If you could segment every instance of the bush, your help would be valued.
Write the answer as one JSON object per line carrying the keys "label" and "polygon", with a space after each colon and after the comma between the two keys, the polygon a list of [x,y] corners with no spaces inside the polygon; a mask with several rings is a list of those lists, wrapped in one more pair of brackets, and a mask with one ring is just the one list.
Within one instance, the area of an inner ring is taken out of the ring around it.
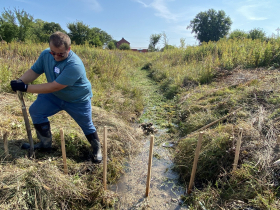
{"label": "bush", "polygon": [[124,43],[120,45],[119,49],[122,50],[130,50],[130,45],[126,43]]}

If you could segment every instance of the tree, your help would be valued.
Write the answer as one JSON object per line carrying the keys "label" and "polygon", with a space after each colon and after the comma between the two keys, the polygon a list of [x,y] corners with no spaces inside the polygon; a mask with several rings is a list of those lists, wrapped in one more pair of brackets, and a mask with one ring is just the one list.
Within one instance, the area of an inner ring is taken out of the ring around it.
{"label": "tree", "polygon": [[91,28],[87,25],[86,25],[82,22],[77,22],[75,23],[71,23],[67,24],[68,29],[70,30],[69,35],[72,41],[79,45],[81,44],[85,44],[86,40],[87,41],[92,45],[96,46],[101,46],[108,43],[108,42],[112,40],[112,37],[104,31],[103,31],[100,29],[95,27]]}
{"label": "tree", "polygon": [[126,43],[122,43],[119,47],[120,50],[130,50],[130,45]]}
{"label": "tree", "polygon": [[115,45],[114,41],[110,41],[107,46],[109,50],[110,49],[111,50],[116,49],[116,45]]}
{"label": "tree", "polygon": [[241,30],[237,29],[233,31],[229,34],[228,39],[243,39],[248,37],[248,33],[245,32]]}
{"label": "tree", "polygon": [[148,48],[150,52],[151,51],[152,52],[157,51],[160,49],[156,48],[156,46],[161,38],[162,36],[162,34],[152,34],[150,37],[150,43]]}
{"label": "tree", "polygon": [[68,34],[71,39],[75,44],[80,45],[85,44],[86,41],[89,41],[90,30],[91,30],[88,25],[86,25],[82,22],[78,22],[74,23],[71,23],[67,24],[68,29],[70,30],[69,34]]}
{"label": "tree", "polygon": [[91,41],[90,40],[89,44],[94,46],[97,47],[101,47],[102,46],[102,42],[100,41],[99,36],[94,36],[96,37],[93,37]]}
{"label": "tree", "polygon": [[32,29],[32,40],[36,42],[48,42],[49,40],[50,35],[57,31],[60,31],[66,33],[61,27],[60,24],[52,22],[46,22],[40,19],[36,19],[33,24]]}
{"label": "tree", "polygon": [[4,22],[12,24],[17,26],[18,28],[18,32],[17,36],[18,40],[23,41],[24,41],[31,35],[30,30],[33,24],[33,16],[32,16],[25,11],[23,10],[18,10],[15,7],[14,11],[8,9],[4,9],[4,13],[3,11],[1,15],[1,20]]}
{"label": "tree", "polygon": [[4,40],[8,43],[12,41],[17,38],[18,31],[18,27],[15,25],[11,23],[6,22],[2,22],[1,24],[0,22],[0,34],[3,40]]}
{"label": "tree", "polygon": [[19,28],[18,33],[18,37],[20,41],[25,41],[31,34],[29,33],[33,23],[33,16],[32,16],[25,11],[23,10],[20,11],[18,8],[18,10],[14,9],[14,11],[16,15],[18,23]]}
{"label": "tree", "polygon": [[94,27],[91,30],[92,36],[94,37],[98,37],[102,44],[101,45],[101,46],[104,45],[108,44],[112,39],[111,35],[110,35],[104,31],[98,28]]}
{"label": "tree", "polygon": [[194,19],[190,21],[190,25],[186,28],[192,30],[192,33],[196,33],[195,38],[199,40],[201,42],[199,43],[213,41],[217,41],[221,38],[225,36],[228,32],[232,23],[231,19],[227,16],[223,10],[218,11],[218,12],[213,9],[209,9],[208,11],[198,13]]}
{"label": "tree", "polygon": [[168,44],[164,46],[161,50],[162,51],[173,49],[177,48],[176,47],[172,45],[168,45]]}
{"label": "tree", "polygon": [[266,36],[265,32],[261,29],[260,28],[257,28],[250,30],[248,36],[249,39],[250,37],[253,41],[255,39],[259,39],[263,41],[266,40]]}
{"label": "tree", "polygon": [[60,24],[53,22],[45,22],[43,26],[43,29],[44,33],[45,33],[49,35],[53,34],[54,32],[59,31],[66,33],[66,31],[65,31],[61,28]]}
{"label": "tree", "polygon": [[185,48],[186,45],[185,40],[187,39],[183,38],[180,38],[180,48]]}

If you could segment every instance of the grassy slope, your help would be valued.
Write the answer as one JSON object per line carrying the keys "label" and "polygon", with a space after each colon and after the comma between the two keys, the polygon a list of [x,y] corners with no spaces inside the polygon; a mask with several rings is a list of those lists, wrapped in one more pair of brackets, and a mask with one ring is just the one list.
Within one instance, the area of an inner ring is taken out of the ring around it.
{"label": "grassy slope", "polygon": [[[182,179],[189,183],[198,134],[195,130],[233,111],[239,107],[243,108],[234,115],[204,131],[203,143],[199,158],[195,184],[196,189],[191,196],[186,196],[186,202],[194,209],[201,208],[201,203],[208,209],[212,209],[223,208],[224,209],[253,207],[263,209],[279,209],[280,205],[279,200],[278,182],[279,178],[279,171],[277,167],[273,167],[272,163],[280,157],[278,146],[276,140],[279,133],[279,100],[280,90],[278,85],[280,78],[279,70],[268,70],[264,68],[255,70],[245,69],[236,69],[225,74],[226,71],[222,72],[212,83],[192,88],[188,91],[181,94],[178,103],[178,117],[176,121],[179,125],[181,136],[186,136],[183,140],[179,141],[175,156],[175,162],[177,165],[177,169],[181,174]],[[237,170],[232,173],[232,168],[237,140],[240,127],[243,129],[242,142],[239,161]]]}
{"label": "grassy slope", "polygon": [[[156,111],[160,113],[156,119],[160,123],[162,115],[171,121],[167,126],[179,137],[189,135],[179,142],[175,156],[177,168],[185,182],[189,181],[197,138],[197,133],[189,134],[202,126],[219,118],[239,107],[244,107],[237,114],[205,131],[195,184],[196,188],[191,196],[186,196],[186,201],[192,209],[200,209],[202,204],[208,209],[224,209],[245,208],[249,206],[262,209],[279,209],[279,194],[278,190],[279,170],[271,165],[279,157],[276,143],[279,127],[279,70],[257,69],[247,69],[241,68],[271,64],[277,67],[279,59],[278,42],[268,44],[248,41],[248,43],[222,41],[217,44],[213,43],[201,47],[184,49],[151,54],[146,56],[131,53],[94,51],[82,47],[76,49],[85,56],[87,69],[94,73],[89,76],[95,85],[95,97],[93,103],[111,112],[106,112],[97,108],[93,110],[95,122],[101,134],[103,125],[109,125],[112,132],[109,139],[112,146],[109,150],[111,163],[110,180],[116,180],[122,167],[122,158],[132,152],[127,140],[137,143],[133,136],[134,132],[119,118],[129,120],[133,111],[139,112],[143,107],[140,91],[128,82],[135,74],[136,67],[143,66],[143,61],[151,64],[149,71],[153,79],[158,82],[167,97],[176,100],[176,107],[173,103]],[[25,51],[18,50],[0,51],[1,55],[14,57],[12,64],[6,65],[6,60],[1,60],[1,89],[1,134],[8,130],[12,155],[11,160],[1,156],[1,173],[3,180],[0,193],[2,197],[0,204],[4,207],[36,207],[35,204],[44,208],[49,205],[58,208],[62,205],[67,205],[73,208],[88,207],[101,208],[103,198],[109,200],[115,196],[105,195],[101,189],[101,167],[94,167],[81,161],[81,155],[87,152],[89,146],[74,123],[63,113],[52,120],[57,151],[52,154],[38,154],[39,162],[31,162],[23,158],[24,154],[19,149],[20,139],[26,138],[21,111],[15,96],[8,91],[8,82],[12,75],[16,75],[29,65],[25,58],[32,57],[34,49]],[[73,156],[69,160],[71,173],[66,176],[62,174],[62,163],[59,148],[59,129],[61,124],[66,131],[66,141],[70,142],[66,153]],[[242,147],[238,170],[232,172],[233,159],[239,127],[243,127]],[[70,191],[59,191],[61,188],[52,188],[53,184],[64,180]],[[49,180],[44,169],[53,170],[61,180]],[[34,100],[34,95],[27,95],[27,105]],[[111,71],[118,72],[117,82],[112,77]],[[18,51],[22,54],[18,59],[14,53]],[[60,192],[61,196],[53,197],[54,192]],[[10,74],[8,69],[18,68]]]}
{"label": "grassy slope", "polygon": [[[81,130],[77,125],[64,111],[50,118],[54,144],[54,150],[50,153],[36,152],[36,160],[30,160],[26,159],[27,152],[20,149],[21,143],[27,140],[24,122],[21,111],[20,103],[15,94],[10,91],[9,81],[20,75],[30,67],[40,52],[48,45],[26,45],[22,43],[12,43],[11,45],[0,45],[0,82],[0,132],[1,136],[0,147],[0,209],[7,209],[58,209],[66,207],[72,209],[99,209],[107,205],[114,200],[117,196],[103,191],[102,184],[102,165],[94,165],[88,161],[90,146]],[[93,120],[102,141],[103,139],[103,126],[108,126],[108,183],[114,182],[121,176],[124,159],[138,151],[141,130],[129,127],[128,121],[143,109],[141,94],[138,90],[134,88],[129,79],[129,75],[136,71],[139,64],[141,55],[119,51],[105,51],[84,46],[73,46],[73,50],[82,58],[86,67],[88,76],[93,86],[94,96],[92,100],[93,105]],[[69,174],[64,176],[60,145],[60,138],[59,131],[61,127],[64,131],[65,135],[67,159]],[[7,132],[8,135],[9,150],[10,156],[5,156],[2,136]],[[25,94],[25,100],[27,109],[36,98],[36,94]],[[34,83],[40,83],[45,82],[44,77],[39,77]],[[37,142],[36,135],[31,122],[33,140]]]}

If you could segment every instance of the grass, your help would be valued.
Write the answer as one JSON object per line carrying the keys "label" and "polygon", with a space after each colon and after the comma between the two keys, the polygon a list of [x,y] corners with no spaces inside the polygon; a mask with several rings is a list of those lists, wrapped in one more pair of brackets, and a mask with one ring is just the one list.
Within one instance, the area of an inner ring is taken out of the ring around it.
{"label": "grass", "polygon": [[[200,46],[192,46],[160,52],[143,54],[126,51],[112,51],[90,48],[88,45],[71,47],[82,59],[87,70],[87,74],[93,86],[93,119],[102,140],[103,125],[107,125],[109,130],[109,142],[108,183],[116,182],[121,175],[126,158],[138,152],[141,130],[132,128],[129,123],[134,122],[141,123],[148,119],[171,132],[177,145],[174,154],[175,168],[180,174],[181,181],[189,183],[198,134],[196,130],[212,122],[242,106],[242,110],[205,130],[197,170],[193,193],[182,197],[190,209],[243,209],[247,208],[262,209],[280,209],[279,190],[279,168],[272,165],[279,157],[279,146],[276,142],[280,127],[279,102],[280,91],[278,87],[279,79],[279,39],[271,39],[268,43],[257,40],[223,40],[206,43]],[[0,207],[5,209],[14,208],[60,209],[66,207],[72,209],[96,209],[107,208],[118,199],[116,194],[102,190],[102,166],[93,166],[87,162],[90,147],[81,130],[64,111],[50,119],[54,136],[54,146],[56,150],[51,153],[36,153],[36,162],[25,159],[26,153],[18,148],[26,137],[24,124],[19,103],[9,87],[9,81],[29,68],[41,52],[48,45],[27,45],[23,43],[13,43],[0,46],[0,104],[1,108],[0,131],[2,136],[8,130],[10,156],[5,158],[2,143],[0,142],[1,179],[0,194]],[[65,129],[66,149],[69,166],[69,174],[64,176],[61,158],[59,128]],[[240,156],[237,170],[233,172],[232,167],[239,128],[243,128],[243,135]],[[36,94],[25,94],[27,107],[35,100]],[[39,77],[34,83],[46,82],[43,77]],[[153,81],[140,79],[148,75]],[[151,112],[144,112],[147,106],[152,107]],[[31,134],[35,137],[34,128]]]}

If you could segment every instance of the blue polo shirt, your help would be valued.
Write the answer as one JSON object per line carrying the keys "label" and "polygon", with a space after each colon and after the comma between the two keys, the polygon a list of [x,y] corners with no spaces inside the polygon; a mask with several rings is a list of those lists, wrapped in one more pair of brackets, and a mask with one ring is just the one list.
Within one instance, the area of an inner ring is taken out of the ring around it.
{"label": "blue polo shirt", "polygon": [[87,78],[85,68],[83,62],[71,49],[68,56],[65,60],[61,61],[55,61],[54,57],[49,53],[50,49],[48,48],[42,52],[38,59],[31,68],[35,72],[38,74],[42,74],[45,73],[48,83],[55,81],[60,84],[68,86],[60,91],[53,92],[54,95],[63,100],[68,102],[75,103],[82,103],[90,99],[92,96],[91,84]]}

